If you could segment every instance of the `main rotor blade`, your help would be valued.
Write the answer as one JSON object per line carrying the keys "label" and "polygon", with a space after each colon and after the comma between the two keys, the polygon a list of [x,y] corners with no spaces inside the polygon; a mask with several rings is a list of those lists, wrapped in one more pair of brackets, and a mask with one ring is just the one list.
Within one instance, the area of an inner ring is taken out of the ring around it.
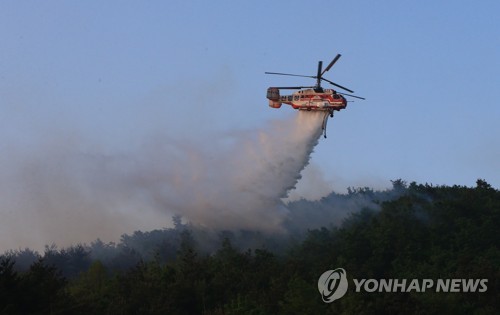
{"label": "main rotor blade", "polygon": [[337,54],[337,55],[331,62],[323,71],[321,74],[321,76],[326,72],[330,70],[330,69],[337,61],[341,56],[341,54]]}
{"label": "main rotor blade", "polygon": [[322,78],[320,79],[324,80],[329,83],[333,85],[349,92],[353,93],[355,92],[347,88],[333,82],[329,80]]}
{"label": "main rotor blade", "polygon": [[274,87],[272,88],[281,89],[296,89],[311,88],[315,88],[312,86],[300,86],[296,87]]}
{"label": "main rotor blade", "polygon": [[319,61],[318,64],[317,76],[315,77],[317,78],[321,77],[322,71],[321,72],[322,68],[322,61]]}
{"label": "main rotor blade", "polygon": [[322,65],[322,61],[319,61],[318,64],[317,77],[316,75],[317,82],[316,84],[318,88],[320,88],[321,82],[321,75]]}
{"label": "main rotor blade", "polygon": [[365,100],[365,98],[349,94],[344,93],[336,92],[338,94],[345,95],[351,97],[357,98],[360,99]]}
{"label": "main rotor blade", "polygon": [[301,77],[316,78],[315,76],[301,75],[293,74],[283,73],[269,72],[265,72],[265,74],[281,75],[294,76]]}

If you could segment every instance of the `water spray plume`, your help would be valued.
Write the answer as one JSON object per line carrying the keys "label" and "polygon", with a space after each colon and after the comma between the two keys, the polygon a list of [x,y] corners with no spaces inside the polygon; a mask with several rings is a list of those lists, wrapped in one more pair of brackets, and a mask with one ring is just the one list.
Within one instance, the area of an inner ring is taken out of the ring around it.
{"label": "water spray plume", "polygon": [[289,190],[295,187],[302,170],[308,163],[310,155],[321,134],[322,113],[312,113],[300,112],[289,120],[273,121],[268,127],[256,132],[239,133],[236,144],[215,159],[207,159],[202,156],[191,156],[190,164],[174,172],[176,177],[183,180],[171,181],[166,189],[157,192],[156,196],[162,207],[170,209],[181,215],[193,223],[220,229],[252,229],[270,231],[278,231],[286,213],[282,205],[281,199],[286,197]]}

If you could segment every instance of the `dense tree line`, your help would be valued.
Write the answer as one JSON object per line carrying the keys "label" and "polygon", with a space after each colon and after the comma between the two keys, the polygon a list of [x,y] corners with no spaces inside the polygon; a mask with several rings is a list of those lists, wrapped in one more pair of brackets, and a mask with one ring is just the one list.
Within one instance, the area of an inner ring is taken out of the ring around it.
{"label": "dense tree line", "polygon": [[[287,236],[269,236],[250,231],[218,232],[217,241],[209,232],[181,223],[180,218],[174,218],[175,228],[123,236],[119,244],[106,244],[98,240],[90,245],[78,245],[59,250],[54,246],[47,247],[43,256],[28,249],[7,252],[0,259],[0,314],[334,314],[379,314],[396,313],[421,314],[499,314],[500,307],[500,192],[481,179],[475,188],[423,185],[393,181],[393,190],[376,193],[368,188],[350,189],[347,195],[331,195],[317,202],[300,201],[289,205],[290,217]],[[318,278],[325,270],[344,267],[352,284],[352,277],[382,279],[386,278],[415,279],[431,278],[488,279],[487,292],[461,293],[425,292],[383,293],[355,292],[352,285],[344,297],[330,304],[323,303],[317,288]],[[307,217],[305,210],[310,211],[310,217],[325,218],[319,226],[312,226],[307,232],[299,231],[299,220]],[[339,225],[335,216],[341,207],[349,208],[352,213]]]}

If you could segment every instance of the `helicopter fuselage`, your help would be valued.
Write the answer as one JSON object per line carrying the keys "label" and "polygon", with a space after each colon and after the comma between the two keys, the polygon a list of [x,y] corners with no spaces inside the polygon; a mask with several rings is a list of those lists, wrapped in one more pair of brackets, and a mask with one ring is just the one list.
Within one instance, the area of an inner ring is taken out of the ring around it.
{"label": "helicopter fuselage", "polygon": [[269,100],[269,106],[273,108],[280,108],[283,103],[291,106],[295,109],[303,110],[326,111],[330,112],[343,109],[347,106],[347,102],[345,98],[331,89],[305,89],[297,91],[290,95],[279,95],[279,88],[269,87],[267,93],[267,97]]}

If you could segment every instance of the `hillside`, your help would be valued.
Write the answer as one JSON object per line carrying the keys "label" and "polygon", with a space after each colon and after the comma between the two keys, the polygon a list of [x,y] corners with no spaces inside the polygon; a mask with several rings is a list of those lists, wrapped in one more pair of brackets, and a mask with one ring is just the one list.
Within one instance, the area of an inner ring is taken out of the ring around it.
{"label": "hillside", "polygon": [[[408,185],[396,179],[391,190],[379,192],[366,188],[352,189],[344,195],[334,193],[316,202],[301,200],[288,204],[289,214],[285,227],[286,233],[269,235],[250,231],[210,231],[182,223],[179,217],[174,218],[174,228],[124,235],[118,244],[96,241],[89,245],[82,244],[62,249],[51,246],[42,255],[28,249],[6,252],[0,260],[0,314],[66,313],[85,314],[325,314],[333,313],[350,314],[398,313],[417,314],[497,314],[500,307],[500,192],[480,179],[476,187],[440,186],[412,183]],[[469,279],[487,279],[487,292],[438,292],[431,290],[424,292],[355,292],[354,279]],[[327,270],[340,267],[346,269],[350,285],[345,296],[329,305],[323,302],[317,286],[319,276]]]}

